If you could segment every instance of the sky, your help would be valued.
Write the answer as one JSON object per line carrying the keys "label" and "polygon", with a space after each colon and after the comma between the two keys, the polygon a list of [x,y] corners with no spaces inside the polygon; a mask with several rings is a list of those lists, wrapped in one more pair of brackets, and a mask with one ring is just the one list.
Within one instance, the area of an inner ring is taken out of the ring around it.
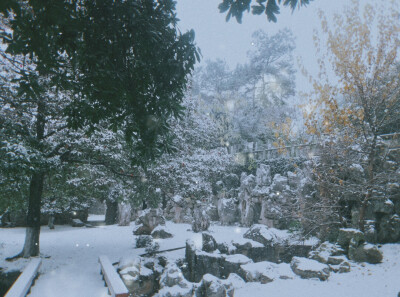
{"label": "sky", "polygon": [[[194,29],[196,34],[196,43],[200,47],[203,57],[201,64],[208,59],[212,60],[218,58],[226,61],[228,65],[232,68],[239,63],[245,63],[247,58],[246,54],[251,48],[251,36],[254,31],[261,29],[267,33],[272,35],[286,27],[290,29],[296,37],[296,48],[294,54],[294,59],[296,67],[298,67],[297,58],[301,58],[302,62],[310,73],[315,77],[318,72],[318,68],[315,57],[316,53],[313,42],[313,30],[318,28],[321,25],[318,17],[318,9],[322,9],[328,18],[334,14],[340,12],[346,5],[350,3],[350,0],[316,0],[306,7],[303,6],[292,13],[291,8],[281,7],[281,13],[278,17],[277,23],[268,22],[265,15],[256,16],[249,13],[245,13],[241,24],[238,24],[234,18],[227,22],[225,20],[225,15],[218,12],[218,5],[222,0],[177,0],[177,14],[180,21],[178,25],[181,31],[185,31],[189,29]],[[309,91],[311,87],[307,79],[298,71],[296,78],[297,89],[304,92]],[[361,6],[374,2],[371,0],[360,0]],[[374,0],[377,1],[386,1],[384,0]]]}

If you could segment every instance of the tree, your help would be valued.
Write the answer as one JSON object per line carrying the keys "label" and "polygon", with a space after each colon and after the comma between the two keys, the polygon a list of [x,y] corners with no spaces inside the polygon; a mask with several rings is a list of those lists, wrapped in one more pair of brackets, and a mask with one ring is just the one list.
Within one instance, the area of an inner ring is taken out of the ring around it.
{"label": "tree", "polygon": [[[311,0],[272,0],[256,0],[257,4],[251,6],[253,14],[258,15],[265,13],[267,17],[268,21],[276,22],[277,20],[276,15],[280,13],[280,8],[279,6],[282,2],[284,6],[290,6],[293,12],[296,7],[305,6],[310,3]],[[225,20],[229,21],[231,17],[235,17],[238,23],[241,23],[243,14],[246,11],[250,11],[250,5],[252,2],[252,0],[225,0],[218,6],[221,13],[228,12]]]}
{"label": "tree", "polygon": [[[1,46],[2,63],[13,76],[2,77],[1,109],[8,115],[4,131],[9,139],[1,146],[7,156],[20,156],[18,149],[23,144],[23,160],[17,164],[25,166],[29,182],[27,189],[28,203],[27,228],[24,248],[21,254],[25,257],[39,255],[40,211],[45,177],[50,167],[69,160],[71,152],[61,136],[68,138],[71,129],[80,129],[85,133],[91,133],[103,124],[112,131],[122,130],[131,147],[131,163],[144,165],[149,159],[153,159],[169,149],[170,142],[168,121],[171,116],[180,116],[183,111],[181,104],[188,77],[198,57],[198,53],[194,43],[194,32],[178,33],[176,26],[175,4],[172,0],[152,1],[147,0],[113,1],[16,1],[10,0],[1,5],[2,21],[10,28],[0,32],[2,40],[7,46],[5,52]],[[2,179],[9,175],[9,169],[2,167]],[[14,168],[17,163],[10,159],[10,168]],[[60,141],[49,141],[56,138]]]}
{"label": "tree", "polygon": [[[327,185],[321,195],[330,195],[331,190],[340,198],[349,200],[350,195],[359,205],[359,228],[364,231],[364,221],[368,204],[374,199],[385,199],[390,197],[388,187],[396,178],[393,174],[396,168],[389,152],[380,135],[387,132],[388,127],[400,122],[400,79],[397,61],[400,41],[400,21],[397,7],[393,1],[389,9],[367,5],[361,14],[358,1],[353,1],[351,7],[347,8],[343,15],[336,15],[330,27],[326,18],[321,11],[322,31],[326,37],[327,53],[319,59],[321,80],[313,80],[314,88],[312,108],[307,121],[309,132],[319,135],[328,142],[327,147],[335,152],[331,152],[332,164],[325,164],[321,173]],[[332,83],[326,70],[326,57],[328,57],[336,79]],[[315,36],[317,49],[321,50],[321,40]],[[355,167],[359,172],[355,175],[349,174]],[[376,37],[373,32],[378,32]]]}

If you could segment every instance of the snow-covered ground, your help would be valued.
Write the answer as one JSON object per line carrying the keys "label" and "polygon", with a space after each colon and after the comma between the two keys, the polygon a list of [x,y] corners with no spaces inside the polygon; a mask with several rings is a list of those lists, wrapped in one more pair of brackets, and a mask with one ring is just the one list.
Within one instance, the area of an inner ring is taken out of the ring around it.
{"label": "snow-covered ground", "polygon": [[[40,246],[44,258],[40,271],[41,275],[32,289],[30,297],[76,297],[97,297],[108,296],[99,272],[98,256],[103,254],[108,256],[112,262],[116,262],[122,257],[133,257],[144,253],[144,249],[134,249],[133,223],[130,227],[110,226],[102,226],[95,228],[75,228],[68,226],[56,226],[56,230],[51,230],[46,227],[42,227]],[[400,244],[388,244],[381,247],[384,257],[383,263],[375,265],[351,263],[351,272],[342,274],[332,273],[328,281],[310,280],[304,280],[296,277],[291,280],[283,280],[279,279],[267,284],[247,283],[244,287],[235,289],[235,297],[264,296],[291,297],[295,296],[316,297],[358,297],[396,297],[400,289]],[[10,229],[0,229],[0,267],[12,268],[25,266],[27,261],[23,259],[13,262],[5,262],[5,258],[17,254],[23,246],[25,228],[14,228]],[[201,246],[201,235],[190,232],[190,226],[186,224],[174,224],[167,221],[167,228],[174,234],[174,238],[158,240],[162,249],[183,247],[187,238],[192,239],[197,245]],[[211,231],[216,238],[222,240],[229,240],[228,237],[241,237],[248,229],[235,227],[212,226]],[[167,253],[166,256],[171,259],[176,259],[184,256],[184,249]]]}

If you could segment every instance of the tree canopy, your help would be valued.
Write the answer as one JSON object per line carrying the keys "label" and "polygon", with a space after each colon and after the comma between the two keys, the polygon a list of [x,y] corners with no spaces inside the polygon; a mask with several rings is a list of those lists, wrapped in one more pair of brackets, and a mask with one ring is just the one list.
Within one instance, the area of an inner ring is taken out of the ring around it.
{"label": "tree canopy", "polygon": [[[293,11],[296,7],[305,6],[313,0],[258,0],[254,1],[250,0],[223,0],[223,2],[219,4],[219,9],[221,13],[227,12],[226,20],[229,21],[231,17],[234,17],[238,23],[242,22],[243,13],[246,11],[250,12],[250,7],[254,15],[260,15],[264,13],[267,17],[268,21],[277,22],[277,16],[280,12],[280,5],[289,6]],[[255,2],[257,3],[254,5],[250,5]]]}

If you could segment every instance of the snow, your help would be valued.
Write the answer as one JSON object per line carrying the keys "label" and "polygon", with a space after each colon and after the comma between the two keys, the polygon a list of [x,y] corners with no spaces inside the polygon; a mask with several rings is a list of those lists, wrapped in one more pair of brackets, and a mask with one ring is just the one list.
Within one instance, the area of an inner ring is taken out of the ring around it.
{"label": "snow", "polygon": [[318,280],[302,279],[298,277],[286,280],[277,279],[274,281],[265,285],[257,283],[247,283],[245,287],[235,289],[235,297],[261,297],[268,296],[291,297],[295,296],[306,297],[339,297],[337,296],[346,297],[361,296],[366,297],[389,296],[396,296],[400,291],[399,283],[400,275],[400,244],[387,244],[382,246],[381,250],[384,255],[384,259],[382,263],[378,264],[358,264],[351,262],[351,271],[348,273],[332,273],[328,280],[324,282]]}
{"label": "snow", "polygon": [[104,221],[105,219],[105,215],[101,215],[89,214],[87,221],[89,222],[92,221]]}
{"label": "snow", "polygon": [[[74,228],[70,226],[57,226],[54,231],[42,226],[40,246],[42,254],[51,258],[42,257],[42,265],[39,271],[40,275],[32,289],[29,297],[48,297],[95,296],[101,297],[108,296],[101,277],[99,273],[100,267],[98,260],[99,255],[106,255],[112,263],[119,262],[121,258],[134,259],[144,252],[144,249],[134,249],[134,237],[131,230],[136,226],[132,222],[131,226],[119,226],[115,225],[92,228]],[[328,280],[324,282],[310,279],[302,279],[291,272],[288,264],[275,264],[271,263],[262,268],[263,264],[253,263],[245,264],[252,269],[265,269],[264,273],[274,278],[273,282],[267,284],[253,283],[243,283],[238,279],[233,282],[235,289],[235,297],[257,297],[268,296],[291,297],[295,296],[314,297],[361,296],[365,297],[388,296],[396,296],[400,290],[398,281],[400,277],[400,244],[385,244],[380,248],[384,256],[383,262],[379,264],[358,264],[351,261],[351,272],[342,274],[332,273]],[[25,267],[28,262],[25,258],[12,262],[5,262],[5,258],[17,254],[22,248],[25,236],[25,228],[0,228],[0,266],[9,270]],[[187,239],[201,243],[201,234],[196,234],[191,231],[189,224],[177,224],[167,221],[167,228],[174,234],[173,238],[159,240],[160,250],[179,247],[184,247]],[[240,241],[247,229],[235,226],[217,226],[213,225],[210,229],[212,235],[217,239]],[[184,257],[185,249],[163,253],[171,262]],[[281,275],[293,277],[291,279],[280,279]],[[122,260],[120,266],[125,263],[129,260]],[[177,290],[183,290],[177,286]]]}
{"label": "snow", "polygon": [[320,271],[328,267],[326,264],[323,264],[315,260],[309,259],[308,258],[294,257],[293,259],[299,262],[298,263],[297,267],[301,270],[306,271]]}

